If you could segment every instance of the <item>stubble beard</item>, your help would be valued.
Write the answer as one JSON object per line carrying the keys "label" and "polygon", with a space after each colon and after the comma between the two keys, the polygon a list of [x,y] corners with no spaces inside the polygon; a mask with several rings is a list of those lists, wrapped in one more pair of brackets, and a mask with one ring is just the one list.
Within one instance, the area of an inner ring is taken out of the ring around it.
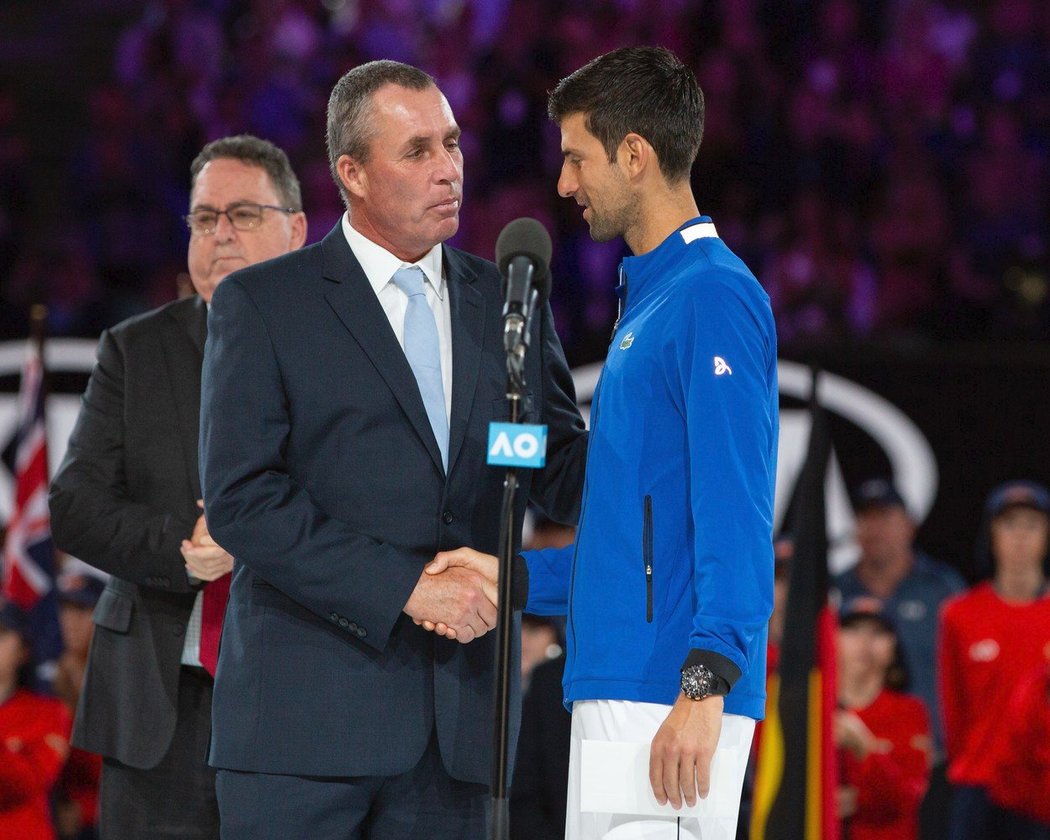
{"label": "stubble beard", "polygon": [[592,206],[592,217],[590,221],[589,232],[592,241],[599,243],[607,242],[616,238],[623,233],[617,229],[610,222],[595,215]]}
{"label": "stubble beard", "polygon": [[608,242],[619,237],[624,237],[631,225],[634,215],[633,208],[625,201],[612,210],[599,214],[591,204],[590,235],[593,241],[600,243]]}
{"label": "stubble beard", "polygon": [[603,212],[599,213],[593,204],[591,204],[590,235],[593,241],[601,243],[610,241],[619,237],[626,238],[627,234],[637,223],[640,212],[635,198],[627,187],[625,182],[619,181],[613,193]]}

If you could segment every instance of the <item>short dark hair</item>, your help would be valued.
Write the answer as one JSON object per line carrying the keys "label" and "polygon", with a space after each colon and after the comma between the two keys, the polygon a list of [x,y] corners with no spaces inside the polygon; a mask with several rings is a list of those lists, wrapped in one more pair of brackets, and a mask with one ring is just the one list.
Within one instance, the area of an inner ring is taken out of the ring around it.
{"label": "short dark hair", "polygon": [[284,206],[297,211],[302,209],[300,184],[284,151],[269,141],[247,134],[218,138],[204,146],[191,165],[191,189],[195,187],[198,176],[206,164],[217,159],[232,159],[261,168],[267,173],[275,190]]}
{"label": "short dark hair", "polygon": [[341,156],[346,155],[362,163],[367,162],[370,142],[375,131],[370,122],[371,96],[386,84],[394,84],[410,90],[425,90],[436,85],[435,80],[427,73],[413,66],[390,60],[378,60],[356,66],[342,76],[333,88],[328,102],[326,140],[331,173],[345,201],[346,194],[335,165]]}
{"label": "short dark hair", "polygon": [[548,115],[557,123],[576,112],[585,115],[587,128],[602,144],[611,162],[615,161],[617,148],[628,133],[637,133],[646,139],[656,152],[661,170],[668,182],[676,183],[688,178],[702,140],[704,121],[704,97],[694,75],[671,51],[658,47],[643,46],[617,49],[594,59],[558,83],[549,96]]}

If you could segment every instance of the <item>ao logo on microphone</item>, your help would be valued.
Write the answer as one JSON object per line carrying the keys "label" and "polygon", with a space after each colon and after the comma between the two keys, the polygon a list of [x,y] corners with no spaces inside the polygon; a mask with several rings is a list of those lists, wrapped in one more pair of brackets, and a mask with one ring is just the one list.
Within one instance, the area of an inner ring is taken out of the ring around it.
{"label": "ao logo on microphone", "polygon": [[537,425],[506,423],[491,423],[489,429],[488,454],[487,462],[491,465],[512,467],[539,468],[545,466],[545,457],[547,437],[547,426]]}

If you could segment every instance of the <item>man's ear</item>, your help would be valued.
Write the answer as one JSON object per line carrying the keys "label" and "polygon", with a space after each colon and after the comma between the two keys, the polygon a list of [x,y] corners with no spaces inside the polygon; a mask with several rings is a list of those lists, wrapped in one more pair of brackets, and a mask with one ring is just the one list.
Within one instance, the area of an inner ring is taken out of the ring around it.
{"label": "man's ear", "polygon": [[655,151],[649,142],[639,134],[631,132],[627,134],[621,143],[617,153],[617,158],[625,173],[631,179],[636,178],[656,163]]}
{"label": "man's ear", "polygon": [[291,242],[291,250],[296,250],[301,247],[305,242],[308,228],[305,213],[299,212],[291,216],[292,231]]}
{"label": "man's ear", "polygon": [[367,194],[367,177],[364,169],[356,159],[344,154],[339,157],[336,162],[336,171],[343,186],[351,195],[362,198]]}

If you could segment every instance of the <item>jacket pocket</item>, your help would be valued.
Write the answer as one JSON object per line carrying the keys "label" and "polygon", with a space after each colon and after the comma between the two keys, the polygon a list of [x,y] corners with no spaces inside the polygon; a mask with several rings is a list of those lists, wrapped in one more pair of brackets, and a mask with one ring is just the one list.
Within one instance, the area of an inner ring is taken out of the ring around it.
{"label": "jacket pocket", "polygon": [[102,593],[93,611],[93,622],[98,626],[120,633],[128,632],[131,621],[134,603],[131,597],[107,587]]}
{"label": "jacket pocket", "polygon": [[646,585],[646,623],[652,623],[653,619],[653,534],[652,511],[652,496],[647,494],[644,498],[643,521],[643,557]]}

